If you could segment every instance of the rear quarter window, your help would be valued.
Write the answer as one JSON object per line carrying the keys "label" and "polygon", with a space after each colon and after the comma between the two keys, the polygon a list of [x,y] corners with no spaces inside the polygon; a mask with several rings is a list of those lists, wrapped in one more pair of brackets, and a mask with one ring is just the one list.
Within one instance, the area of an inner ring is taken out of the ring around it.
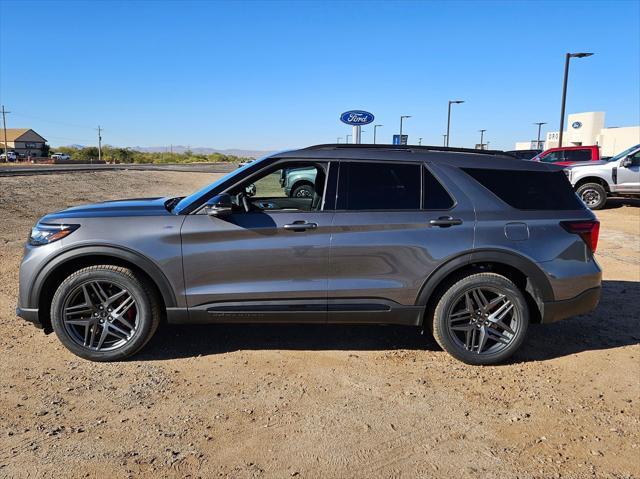
{"label": "rear quarter window", "polygon": [[463,168],[463,171],[469,175],[503,201],[512,207],[523,210],[573,210],[584,209],[584,205],[576,195],[565,174],[561,171],[550,172],[540,171],[498,170],[491,169]]}

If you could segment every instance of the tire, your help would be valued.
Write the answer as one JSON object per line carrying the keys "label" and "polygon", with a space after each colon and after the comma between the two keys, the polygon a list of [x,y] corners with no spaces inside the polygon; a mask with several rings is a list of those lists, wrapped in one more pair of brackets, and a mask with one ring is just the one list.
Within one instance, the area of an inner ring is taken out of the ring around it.
{"label": "tire", "polygon": [[[516,352],[524,340],[529,320],[529,311],[524,295],[514,283],[505,277],[494,273],[477,273],[465,277],[452,284],[443,294],[436,305],[433,320],[433,335],[440,346],[453,357],[468,364],[477,365],[489,365],[503,362]],[[486,310],[477,308],[483,298]],[[475,295],[479,289],[482,297]],[[468,342],[472,339],[470,348]]]}
{"label": "tire", "polygon": [[65,347],[78,356],[88,360],[101,362],[122,360],[138,352],[151,338],[159,325],[161,314],[159,299],[153,289],[142,279],[129,269],[112,265],[100,265],[87,267],[73,273],[62,282],[55,293],[51,305],[51,316],[52,326],[57,336]]}
{"label": "tire", "polygon": [[314,194],[314,189],[312,185],[306,184],[298,186],[293,189],[291,195],[292,198],[312,198]]}
{"label": "tire", "polygon": [[595,210],[600,210],[605,206],[607,199],[607,194],[605,189],[600,183],[587,183],[580,186],[576,191],[578,195],[588,208]]}

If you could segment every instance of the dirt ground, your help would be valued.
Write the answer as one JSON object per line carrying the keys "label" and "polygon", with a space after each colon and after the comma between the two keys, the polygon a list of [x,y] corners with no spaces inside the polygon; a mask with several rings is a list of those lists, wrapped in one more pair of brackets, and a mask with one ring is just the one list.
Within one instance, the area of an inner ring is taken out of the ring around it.
{"label": "dirt ground", "polygon": [[592,314],[546,326],[531,326],[526,344],[510,364],[497,367],[470,367],[455,361],[439,349],[433,339],[410,328],[314,326],[164,326],[141,354],[127,362],[100,365],[75,358],[60,345],[54,335],[46,335],[15,316],[21,248],[31,226],[44,213],[76,204],[116,198],[187,193],[213,180],[214,175],[199,173],[139,172],[131,171],[0,178],[0,477],[240,477],[444,477],[459,478],[640,477],[640,203],[618,201],[598,215],[602,223],[598,259],[604,270],[604,290],[600,307]]}

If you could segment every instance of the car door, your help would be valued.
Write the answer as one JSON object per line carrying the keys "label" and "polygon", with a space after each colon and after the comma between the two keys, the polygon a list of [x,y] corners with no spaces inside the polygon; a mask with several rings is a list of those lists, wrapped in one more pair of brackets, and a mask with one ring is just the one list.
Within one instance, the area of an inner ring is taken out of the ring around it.
{"label": "car door", "polygon": [[[631,193],[636,194],[640,193],[640,150],[637,150],[621,160],[620,159],[620,164],[617,169],[617,191],[621,193]],[[626,166],[622,166],[626,158],[631,159],[631,164]]]}
{"label": "car door", "polygon": [[461,191],[450,193],[436,176],[424,163],[349,161],[341,161],[340,166],[336,210],[333,220],[328,287],[330,322],[380,322],[417,325],[423,308],[416,304],[419,292],[429,274],[446,259],[472,248],[473,242],[475,216],[472,204]]}
{"label": "car door", "polygon": [[[210,216],[203,211],[188,215],[182,228],[183,261],[187,303],[191,320],[199,322],[224,321],[250,322],[255,321],[285,322],[289,321],[326,322],[328,258],[333,211],[324,205],[324,195],[331,167],[329,163],[303,162],[292,163],[284,161],[255,173],[227,190],[236,203],[231,214],[221,217]],[[286,170],[292,166],[317,168],[313,198],[294,198],[284,194]]]}

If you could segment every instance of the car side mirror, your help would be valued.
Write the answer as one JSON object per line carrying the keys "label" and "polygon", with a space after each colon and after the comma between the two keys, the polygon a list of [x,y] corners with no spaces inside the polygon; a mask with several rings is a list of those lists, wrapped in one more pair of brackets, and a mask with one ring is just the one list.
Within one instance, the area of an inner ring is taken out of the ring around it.
{"label": "car side mirror", "polygon": [[206,203],[205,207],[205,211],[207,215],[216,217],[220,217],[225,216],[231,214],[233,209],[233,205],[231,197],[228,193],[221,193],[210,200]]}
{"label": "car side mirror", "polygon": [[633,159],[631,155],[627,155],[622,161],[621,166],[624,167],[629,167],[633,165]]}

